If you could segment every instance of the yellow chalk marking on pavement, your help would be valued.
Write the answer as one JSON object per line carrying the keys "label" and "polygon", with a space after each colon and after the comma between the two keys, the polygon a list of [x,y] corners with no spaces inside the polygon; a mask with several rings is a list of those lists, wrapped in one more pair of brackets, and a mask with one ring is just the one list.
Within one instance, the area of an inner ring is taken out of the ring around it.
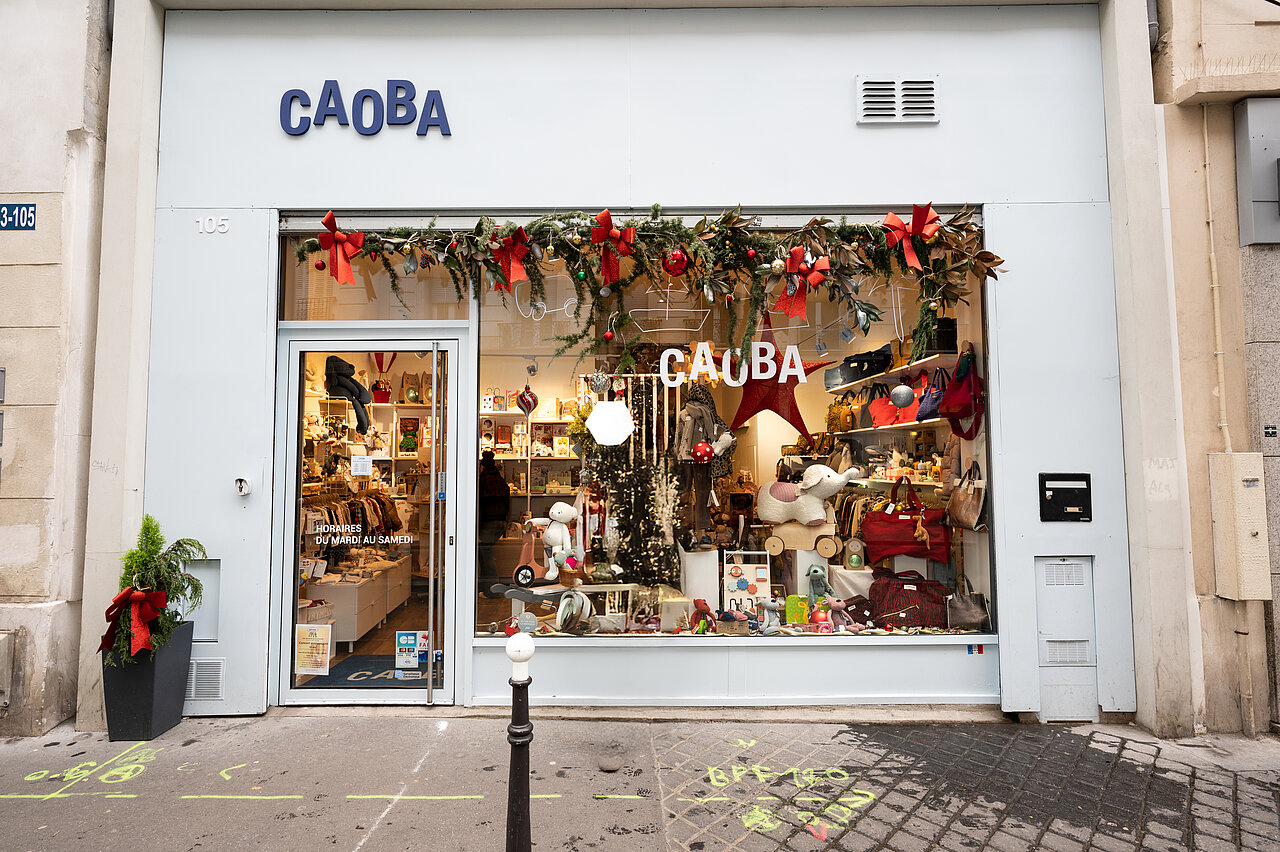
{"label": "yellow chalk marking on pavement", "polygon": [[560,794],[533,794],[529,797],[532,799],[545,799],[560,798],[563,796]]}
{"label": "yellow chalk marking on pavement", "polygon": [[[681,801],[693,802],[697,803],[700,802],[723,801],[733,801],[728,797],[717,797],[695,798],[689,798],[681,797],[676,800]],[[634,798],[642,798],[637,796]]]}
{"label": "yellow chalk marking on pavement", "polygon": [[136,794],[124,794],[112,793],[108,791],[97,791],[93,792],[84,792],[53,794],[0,794],[0,799],[33,799],[46,800],[52,798],[67,798],[77,796],[92,796],[101,795],[111,798],[136,798]]}
{"label": "yellow chalk marking on pavement", "polygon": [[220,772],[220,776],[226,780],[231,780],[231,777],[227,773],[234,769],[242,768],[249,764],[240,764],[238,765],[232,766],[225,769]]}
{"label": "yellow chalk marking on pavement", "polygon": [[[115,761],[137,748],[143,745],[145,741],[135,743],[99,766],[96,767],[94,771],[99,770]],[[63,792],[86,777],[88,777],[89,773],[85,773],[53,793],[47,795],[45,798],[52,798],[59,797],[65,793]]]}
{"label": "yellow chalk marking on pavement", "polygon": [[646,797],[638,795],[616,794],[594,794],[594,798],[599,799],[642,799]]}
{"label": "yellow chalk marking on pavement", "polygon": [[379,794],[377,795],[347,795],[346,799],[385,799],[441,801],[456,800],[474,800],[486,798],[482,795],[454,795],[450,796],[440,795],[411,795]]}
{"label": "yellow chalk marking on pavement", "polygon": [[303,799],[302,795],[210,795],[184,795],[179,798],[184,799],[216,799],[220,800],[224,799],[239,800],[270,800],[293,799]]}

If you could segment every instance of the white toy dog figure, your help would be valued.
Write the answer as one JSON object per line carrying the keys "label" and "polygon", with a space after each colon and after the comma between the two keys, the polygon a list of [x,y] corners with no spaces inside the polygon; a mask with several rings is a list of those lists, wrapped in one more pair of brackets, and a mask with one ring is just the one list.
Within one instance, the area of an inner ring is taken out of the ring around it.
{"label": "white toy dog figure", "polygon": [[560,551],[572,551],[573,538],[567,525],[580,519],[580,512],[572,506],[563,502],[555,502],[548,512],[549,518],[534,518],[529,522],[534,525],[545,528],[542,535],[548,569],[546,579],[555,580],[558,575],[558,568],[554,557]]}
{"label": "white toy dog figure", "polygon": [[842,474],[825,465],[818,464],[806,469],[799,483],[768,482],[759,489],[757,497],[757,514],[762,521],[773,524],[795,521],[808,526],[816,526],[827,522],[826,501],[835,495],[851,481],[861,477],[863,471],[852,467]]}

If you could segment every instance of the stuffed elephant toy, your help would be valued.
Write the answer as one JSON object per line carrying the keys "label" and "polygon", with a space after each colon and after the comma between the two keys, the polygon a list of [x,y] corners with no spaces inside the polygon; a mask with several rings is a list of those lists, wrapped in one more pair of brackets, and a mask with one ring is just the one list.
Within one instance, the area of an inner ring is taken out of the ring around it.
{"label": "stuffed elephant toy", "polygon": [[837,494],[851,481],[861,476],[861,469],[851,468],[842,474],[825,465],[815,464],[805,470],[799,483],[769,482],[760,488],[757,497],[757,514],[762,521],[773,524],[794,521],[810,526],[822,525],[827,519],[827,500]]}

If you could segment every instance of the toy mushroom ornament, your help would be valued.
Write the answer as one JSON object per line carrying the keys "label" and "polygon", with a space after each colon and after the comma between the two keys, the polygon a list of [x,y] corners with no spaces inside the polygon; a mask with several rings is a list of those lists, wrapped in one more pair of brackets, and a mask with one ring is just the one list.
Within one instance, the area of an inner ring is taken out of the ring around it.
{"label": "toy mushroom ornament", "polygon": [[693,460],[700,464],[706,464],[716,455],[711,443],[702,441],[695,444],[691,449],[690,454]]}

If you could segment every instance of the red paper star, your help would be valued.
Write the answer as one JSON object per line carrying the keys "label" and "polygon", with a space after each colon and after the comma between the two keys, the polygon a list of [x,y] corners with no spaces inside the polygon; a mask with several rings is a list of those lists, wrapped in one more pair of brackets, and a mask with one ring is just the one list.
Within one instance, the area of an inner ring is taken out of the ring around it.
{"label": "red paper star", "polygon": [[[812,440],[793,394],[800,378],[792,376],[782,383],[777,380],[783,360],[783,351],[777,347],[768,311],[764,315],[764,325],[760,340],[774,345],[775,351],[774,359],[775,369],[774,377],[767,379],[748,378],[743,386],[743,394],[730,430],[735,430],[763,410],[772,410],[788,422],[807,440]],[[801,362],[806,376],[834,361],[820,362]]]}

